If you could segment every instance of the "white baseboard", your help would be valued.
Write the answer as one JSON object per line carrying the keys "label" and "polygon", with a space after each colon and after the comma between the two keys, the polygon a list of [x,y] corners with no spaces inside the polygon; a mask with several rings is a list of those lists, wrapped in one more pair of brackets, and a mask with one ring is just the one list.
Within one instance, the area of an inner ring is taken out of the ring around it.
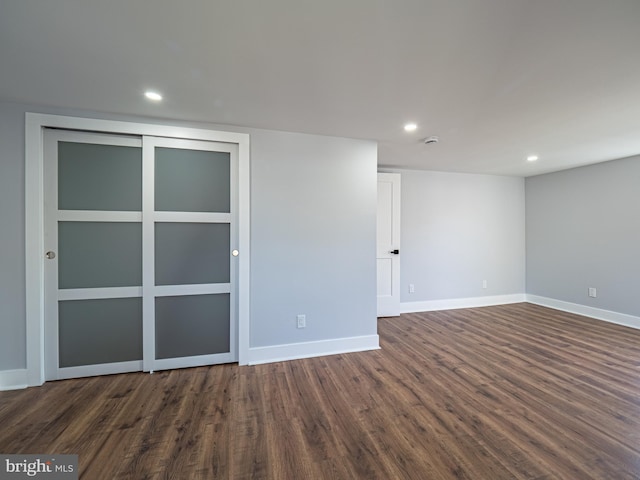
{"label": "white baseboard", "polygon": [[463,298],[436,300],[416,302],[407,302],[401,303],[400,307],[401,313],[410,313],[430,311],[481,307],[505,304],[526,302],[526,294],[512,294],[510,295],[503,295],[480,297]]}
{"label": "white baseboard", "polygon": [[379,335],[364,336],[354,337],[290,344],[265,347],[249,348],[249,359],[248,364],[252,365],[328,355],[356,352],[379,349]]}
{"label": "white baseboard", "polygon": [[592,307],[539,296],[527,294],[527,302],[555,309],[589,317],[605,321],[638,329],[640,329],[640,317],[616,312]]}
{"label": "white baseboard", "polygon": [[18,369],[16,370],[10,370],[0,371],[0,391],[8,390],[22,389],[28,387],[28,380],[27,369]]}

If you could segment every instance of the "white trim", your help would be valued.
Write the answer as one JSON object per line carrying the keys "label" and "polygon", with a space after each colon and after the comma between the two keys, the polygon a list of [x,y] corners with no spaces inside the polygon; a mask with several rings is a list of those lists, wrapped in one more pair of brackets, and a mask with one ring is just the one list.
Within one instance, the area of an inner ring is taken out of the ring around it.
{"label": "white trim", "polygon": [[142,302],[143,342],[143,371],[153,371],[155,356],[155,299],[154,295],[155,287],[155,225],[154,221],[155,199],[155,150],[151,138],[144,136],[142,142],[142,215],[143,219],[142,226],[142,282],[143,298]]}
{"label": "white trim", "polygon": [[0,391],[22,389],[28,387],[28,373],[27,369],[19,369],[15,370],[10,370],[0,371]]}
{"label": "white trim", "polygon": [[238,262],[237,274],[238,296],[238,309],[237,313],[238,321],[238,329],[237,336],[238,349],[237,353],[239,365],[244,365],[248,364],[250,341],[250,301],[251,297],[250,288],[250,201],[250,146],[249,135],[242,135],[237,138],[238,148],[238,210],[237,214],[238,228],[238,246],[239,254],[236,258]]}
{"label": "white trim", "polygon": [[195,223],[231,223],[231,213],[219,213],[197,212],[155,212],[152,219],[156,222],[172,222]]}
{"label": "white trim", "polygon": [[43,170],[44,166],[43,135],[44,127],[141,136],[155,136],[236,144],[238,148],[238,192],[239,208],[238,212],[239,236],[238,242],[240,254],[237,258],[238,266],[238,355],[240,365],[247,364],[250,336],[250,138],[248,134],[132,122],[102,120],[33,113],[26,112],[25,119],[25,266],[27,359],[28,385],[41,385],[45,380],[44,363],[44,228]]}
{"label": "white trim", "polygon": [[247,134],[212,130],[133,122],[123,121],[115,121],[34,113],[26,112],[27,121],[31,118],[33,123],[38,126],[72,130],[90,131],[104,133],[116,133],[139,136],[156,136],[170,138],[209,141],[225,143],[240,144],[250,138]]}
{"label": "white trim", "polygon": [[89,288],[67,289],[58,289],[58,301],[74,300],[97,299],[126,298],[142,297],[142,287],[104,287],[102,288]]}
{"label": "white trim", "polygon": [[[232,154],[234,150],[234,146],[228,144],[237,144],[237,141],[229,142],[224,140],[200,139],[201,140],[188,138],[182,140],[179,136],[173,135],[162,135],[163,138],[159,138],[153,139],[153,143],[154,147],[174,149],[201,150],[207,151],[224,152]],[[210,133],[212,131],[206,131]]]}
{"label": "white trim", "polygon": [[592,307],[536,295],[526,294],[526,301],[530,303],[543,306],[600,320],[633,328],[640,329],[640,317]]}
{"label": "white trim", "polygon": [[235,361],[233,353],[227,352],[223,352],[225,353],[200,355],[195,356],[159,359],[155,359],[153,362],[154,367],[152,371],[156,371],[179,368],[186,368],[209,365],[234,362]]}
{"label": "white trim", "polygon": [[43,260],[44,244],[43,157],[43,125],[41,119],[27,112],[25,128],[25,273],[26,299],[26,362],[28,374],[28,382],[29,386],[40,385],[44,382],[44,364],[43,360],[44,342],[44,264]]}
{"label": "white trim", "polygon": [[173,296],[194,295],[219,294],[231,293],[231,283],[220,283],[218,284],[198,284],[190,285],[192,284],[180,285],[163,285],[154,287],[154,291],[155,297]]}
{"label": "white trim", "polygon": [[133,222],[138,223],[142,222],[142,213],[133,211],[129,212],[102,211],[68,210],[60,210],[57,214],[57,220],[60,221],[87,222]]}
{"label": "white trim", "polygon": [[479,307],[526,302],[526,294],[512,294],[510,295],[503,295],[480,297],[461,298],[436,300],[417,302],[405,302],[401,304],[401,313],[410,313],[431,311]]}
{"label": "white trim", "polygon": [[233,362],[238,362],[239,358],[238,332],[239,328],[238,315],[238,291],[239,287],[238,280],[238,265],[237,257],[233,255],[233,251],[238,248],[239,232],[239,209],[238,205],[239,185],[239,170],[238,145],[230,153],[230,169],[229,173],[230,189],[229,221],[230,233],[229,270],[229,292],[230,305],[229,303],[230,324],[229,339],[230,337],[229,350]]}
{"label": "white trim", "polygon": [[[57,140],[67,142],[90,144],[96,144],[105,145],[105,138],[103,134],[99,134],[83,131],[58,130],[55,134]],[[131,137],[121,136],[114,134],[110,134],[106,145],[132,147],[137,148],[141,148],[142,144],[140,136],[136,135]]]}
{"label": "white trim", "polygon": [[371,335],[367,336],[352,337],[282,345],[250,348],[248,364],[252,365],[321,356],[364,351],[380,349],[378,335]]}
{"label": "white trim", "polygon": [[142,361],[137,361],[130,361],[89,365],[85,366],[67,367],[58,368],[57,373],[57,379],[64,379],[84,377],[104,375],[120,373],[138,372],[142,370]]}
{"label": "white trim", "polygon": [[[46,250],[59,253],[58,244],[58,223],[57,219],[58,211],[58,157],[57,138],[65,136],[77,136],[76,132],[56,131],[43,131],[44,166],[43,164],[44,183],[43,187],[44,195],[44,246]],[[59,257],[43,260],[44,266],[44,306],[45,310],[44,339],[45,366],[44,371],[46,380],[52,380],[57,379],[59,340],[59,307],[58,300],[59,280],[58,269]]]}

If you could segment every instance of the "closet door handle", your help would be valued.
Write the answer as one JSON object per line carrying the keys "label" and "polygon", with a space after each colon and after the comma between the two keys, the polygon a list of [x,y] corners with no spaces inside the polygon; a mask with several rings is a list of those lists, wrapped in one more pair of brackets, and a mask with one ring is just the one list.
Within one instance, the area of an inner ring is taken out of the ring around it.
{"label": "closet door handle", "polygon": [[389,253],[397,255],[399,254],[399,249],[396,249],[389,252]]}

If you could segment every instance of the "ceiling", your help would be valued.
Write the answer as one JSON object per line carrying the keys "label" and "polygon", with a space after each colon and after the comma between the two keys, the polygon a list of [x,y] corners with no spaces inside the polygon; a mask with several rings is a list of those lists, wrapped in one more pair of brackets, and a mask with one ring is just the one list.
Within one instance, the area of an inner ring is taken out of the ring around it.
{"label": "ceiling", "polygon": [[[99,0],[0,0],[0,99],[69,108],[376,140],[379,144],[379,165],[388,167],[527,176],[640,154],[640,0]],[[150,87],[164,93],[162,103],[151,103],[141,95]],[[407,134],[402,126],[412,120],[419,128]],[[441,141],[427,146],[421,140],[435,134]],[[537,162],[525,161],[531,153],[540,156]]]}

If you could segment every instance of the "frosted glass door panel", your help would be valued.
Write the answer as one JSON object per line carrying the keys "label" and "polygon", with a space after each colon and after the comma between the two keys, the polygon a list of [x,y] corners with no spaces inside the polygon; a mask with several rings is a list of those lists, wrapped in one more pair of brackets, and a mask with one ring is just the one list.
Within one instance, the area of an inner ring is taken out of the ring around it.
{"label": "frosted glass door panel", "polygon": [[230,279],[230,225],[226,223],[221,224],[213,223],[155,223],[155,273],[156,285],[169,285],[229,283]]}
{"label": "frosted glass door panel", "polygon": [[117,299],[101,299],[66,301],[59,302],[59,367],[67,367],[142,360],[142,298],[119,298]]}
{"label": "frosted glass door panel", "polygon": [[59,250],[58,254],[59,262],[58,269],[59,289],[136,286],[142,285],[142,227],[140,223],[115,222],[59,222],[58,227]]}
{"label": "frosted glass door panel", "polygon": [[205,151],[155,147],[155,211],[206,212],[230,213],[230,154],[225,152]]}
{"label": "frosted glass door panel", "polygon": [[142,149],[137,147],[66,142],[58,142],[58,209],[63,210],[139,211],[142,207]]}
{"label": "frosted glass door panel", "polygon": [[205,295],[158,297],[155,304],[156,318],[156,358],[160,359],[184,357],[223,353],[229,352],[230,346],[230,294],[216,294],[214,295]]}

